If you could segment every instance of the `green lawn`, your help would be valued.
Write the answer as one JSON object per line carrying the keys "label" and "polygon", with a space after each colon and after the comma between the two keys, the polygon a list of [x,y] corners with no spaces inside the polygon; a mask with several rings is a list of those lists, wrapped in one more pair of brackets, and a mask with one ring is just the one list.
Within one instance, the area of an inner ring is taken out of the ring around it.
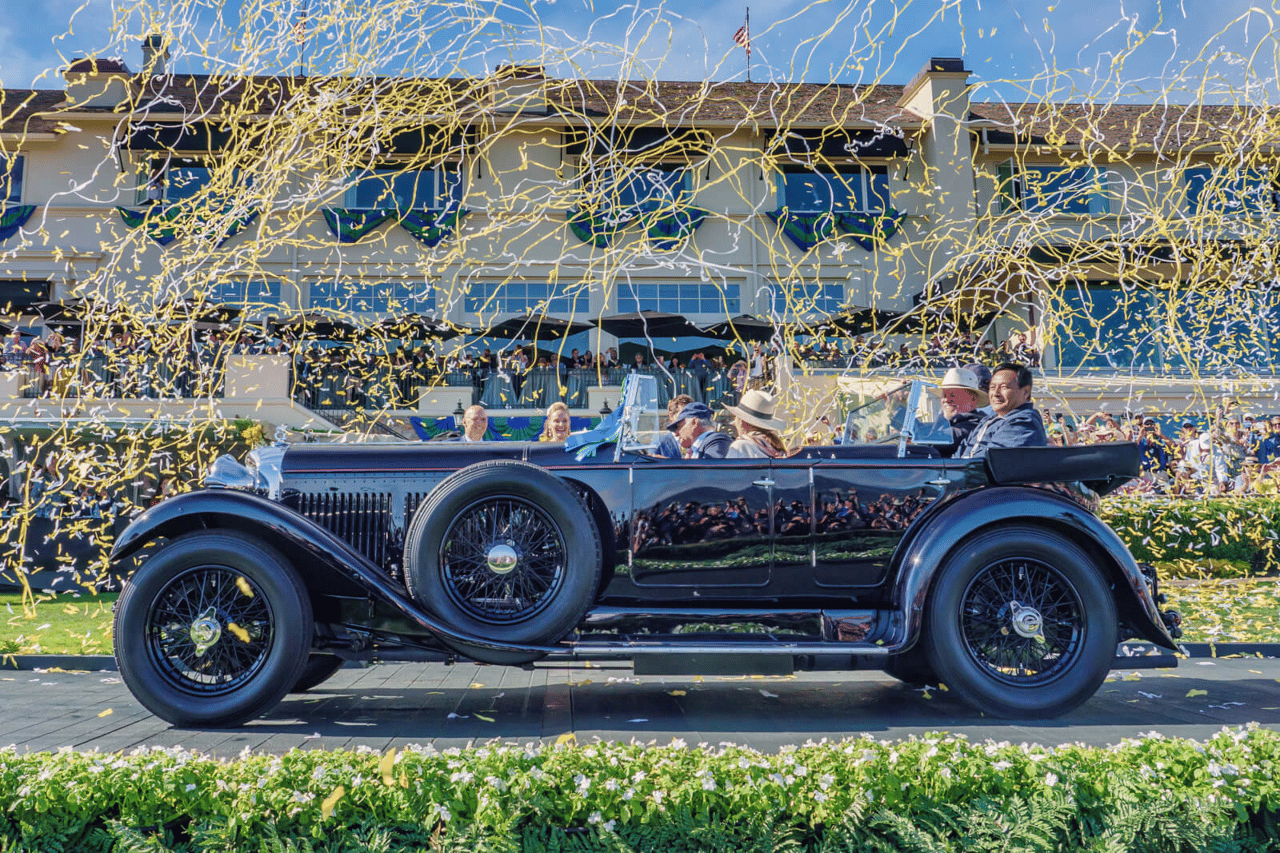
{"label": "green lawn", "polygon": [[[0,594],[0,654],[110,654],[112,650],[112,606],[117,594],[38,596],[34,607],[24,609],[21,594]],[[1262,580],[1203,580],[1180,586],[1164,586],[1169,599],[1167,606],[1178,610],[1183,614],[1186,642],[1280,642],[1280,583]]]}
{"label": "green lawn", "polygon": [[112,606],[119,595],[115,593],[94,595],[83,594],[78,597],[65,593],[55,596],[38,593],[34,606],[24,608],[21,593],[2,593],[0,599],[0,654],[112,654]]}

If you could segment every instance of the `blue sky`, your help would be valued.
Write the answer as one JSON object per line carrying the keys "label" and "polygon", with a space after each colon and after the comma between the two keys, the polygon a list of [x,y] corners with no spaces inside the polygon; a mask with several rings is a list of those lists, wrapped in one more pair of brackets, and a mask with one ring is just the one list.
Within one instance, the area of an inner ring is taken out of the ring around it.
{"label": "blue sky", "polygon": [[[86,55],[120,56],[135,70],[142,65],[137,35],[159,24],[175,33],[178,70],[244,67],[247,58],[232,44],[247,40],[266,47],[246,62],[254,73],[278,73],[295,69],[300,53],[287,31],[297,9],[309,2],[314,28],[307,52],[323,71],[342,61],[342,46],[365,37],[319,25],[325,11],[382,10],[388,25],[367,43],[365,71],[430,75],[484,72],[505,61],[542,61],[557,76],[630,77],[655,76],[662,79],[744,79],[747,57],[731,41],[748,5],[738,0],[686,0],[664,3],[635,0],[456,0],[446,3],[387,0],[0,0],[0,82],[7,87],[59,87],[56,69],[67,58]],[[751,6],[754,81],[906,82],[930,57],[963,55],[975,81],[990,84],[984,97],[1022,99],[1027,90],[1061,99],[1187,100],[1263,103],[1280,101],[1277,70],[1280,0],[1122,0],[757,0]],[[268,9],[249,33],[242,30],[241,10]]]}

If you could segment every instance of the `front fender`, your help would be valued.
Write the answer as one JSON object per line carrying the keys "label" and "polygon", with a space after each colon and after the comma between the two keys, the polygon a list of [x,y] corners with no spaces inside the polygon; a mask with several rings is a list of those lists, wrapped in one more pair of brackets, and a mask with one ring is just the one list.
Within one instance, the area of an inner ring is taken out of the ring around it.
{"label": "front fender", "polygon": [[111,561],[123,560],[133,555],[148,543],[159,538],[172,538],[194,530],[225,528],[241,530],[261,536],[266,544],[278,547],[284,542],[316,565],[320,565],[355,583],[373,597],[393,605],[412,621],[455,648],[471,646],[489,650],[539,656],[555,650],[551,648],[503,643],[459,632],[428,614],[382,571],[344,541],[308,519],[282,505],[252,493],[225,489],[206,489],[178,495],[150,508],[137,517],[117,539],[110,556]]}
{"label": "front fender", "polygon": [[929,592],[947,554],[965,538],[986,527],[1013,522],[1027,522],[1054,527],[1096,553],[1116,593],[1117,609],[1146,639],[1168,650],[1177,651],[1176,643],[1164,625],[1144,577],[1123,541],[1101,519],[1061,495],[1042,489],[1014,486],[977,490],[946,504],[937,514],[922,517],[917,528],[911,531],[901,544],[893,559],[891,601],[899,617],[891,633],[890,648],[894,651],[906,650],[917,643],[922,626],[922,616]]}

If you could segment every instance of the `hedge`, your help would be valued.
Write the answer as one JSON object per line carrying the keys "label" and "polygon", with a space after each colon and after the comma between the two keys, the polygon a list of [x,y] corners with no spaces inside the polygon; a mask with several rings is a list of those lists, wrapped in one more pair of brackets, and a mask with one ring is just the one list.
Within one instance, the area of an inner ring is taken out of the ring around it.
{"label": "hedge", "polygon": [[281,756],[243,754],[230,762],[179,749],[154,748],[129,754],[0,752],[0,850],[225,850],[248,851],[453,850],[472,852],[533,850],[674,851],[1051,850],[1265,850],[1280,842],[1280,733],[1252,726],[1225,730],[1204,742],[1149,735],[1110,747],[1013,745],[938,733],[895,743],[862,738],[806,744],[767,754],[735,745],[572,744],[489,745],[465,750],[410,747],[402,751],[294,751]]}
{"label": "hedge", "polygon": [[1160,564],[1162,577],[1221,576],[1229,577],[1273,573],[1280,570],[1276,544],[1280,531],[1280,498],[1249,496],[1239,497],[1166,499],[1122,497],[1104,499],[1100,515],[1125,542],[1136,560]]}

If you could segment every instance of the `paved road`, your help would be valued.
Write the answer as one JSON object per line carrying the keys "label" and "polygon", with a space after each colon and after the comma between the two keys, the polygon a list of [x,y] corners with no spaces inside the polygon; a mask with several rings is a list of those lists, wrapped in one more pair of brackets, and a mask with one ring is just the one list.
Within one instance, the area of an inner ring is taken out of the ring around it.
{"label": "paved road", "polygon": [[343,670],[312,693],[290,696],[268,716],[233,730],[203,731],[173,729],[137,704],[114,672],[0,671],[0,745],[13,743],[23,750],[128,750],[145,745],[182,746],[229,758],[245,749],[275,753],[295,749],[377,748],[432,743],[441,748],[497,739],[516,742],[551,741],[572,731],[580,743],[596,739],[745,743],[767,751],[813,739],[869,735],[881,739],[899,739],[936,730],[958,731],[972,738],[1051,744],[1077,741],[1102,745],[1154,730],[1169,736],[1204,738],[1222,728],[1251,722],[1280,730],[1280,659],[1183,660],[1177,670],[1116,671],[1093,699],[1069,715],[1050,721],[1008,721],[985,718],[942,692],[914,690],[875,671],[757,678],[635,677],[626,665],[523,670],[472,665],[390,664]]}

